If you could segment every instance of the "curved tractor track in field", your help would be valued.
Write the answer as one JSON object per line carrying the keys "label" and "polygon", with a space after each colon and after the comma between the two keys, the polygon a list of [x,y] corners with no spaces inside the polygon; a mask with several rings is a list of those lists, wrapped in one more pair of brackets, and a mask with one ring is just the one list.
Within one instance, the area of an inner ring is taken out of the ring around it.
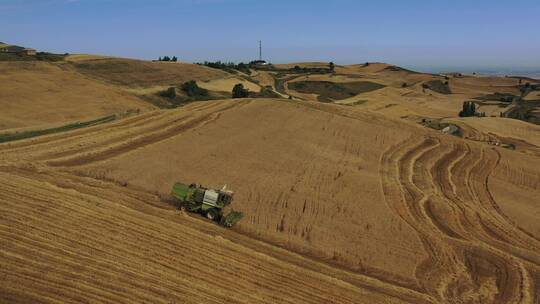
{"label": "curved tractor track in field", "polygon": [[387,205],[416,231],[430,257],[416,268],[416,277],[418,282],[429,295],[444,303],[538,303],[540,290],[540,240],[517,226],[501,213],[488,188],[488,181],[491,173],[498,164],[500,157],[496,150],[469,145],[463,142],[451,141],[444,142],[434,136],[408,139],[388,150],[382,157],[381,172],[382,185]]}

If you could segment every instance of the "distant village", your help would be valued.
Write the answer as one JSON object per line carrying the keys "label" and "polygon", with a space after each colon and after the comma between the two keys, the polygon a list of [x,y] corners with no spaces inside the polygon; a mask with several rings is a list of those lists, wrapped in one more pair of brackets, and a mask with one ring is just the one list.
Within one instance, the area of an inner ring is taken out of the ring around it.
{"label": "distant village", "polygon": [[21,55],[34,56],[38,53],[35,49],[22,47],[23,46],[11,45],[1,42],[0,42],[0,53],[7,53]]}

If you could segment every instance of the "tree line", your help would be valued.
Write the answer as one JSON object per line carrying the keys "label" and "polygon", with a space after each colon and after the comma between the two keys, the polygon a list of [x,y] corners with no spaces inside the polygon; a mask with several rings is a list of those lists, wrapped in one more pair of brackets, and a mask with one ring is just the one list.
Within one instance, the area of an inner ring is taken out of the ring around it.
{"label": "tree line", "polygon": [[169,61],[173,62],[177,62],[178,60],[176,56],[173,56],[172,58],[168,56],[163,56],[165,57],[160,57],[159,56],[158,61],[162,61],[169,62]]}
{"label": "tree line", "polygon": [[253,62],[247,63],[248,64],[241,62],[237,64],[233,62],[225,62],[217,61],[213,62],[205,61],[201,63],[199,62],[198,62],[194,64],[201,65],[202,65],[213,68],[218,69],[224,70],[228,72],[233,73],[236,71],[239,71],[249,75],[250,74],[251,74],[250,68],[253,67]]}
{"label": "tree line", "polygon": [[207,66],[212,68],[224,70],[231,73],[235,73],[235,71],[239,71],[244,73],[250,75],[251,73],[250,69],[255,69],[268,71],[293,73],[297,74],[302,73],[319,73],[317,74],[334,73],[335,71],[335,65],[333,62],[329,62],[327,67],[301,67],[297,65],[292,68],[284,69],[280,69],[271,64],[262,65],[257,61],[252,61],[248,63],[241,62],[237,64],[233,62],[227,62],[217,61],[213,62],[205,61],[203,62],[196,62],[195,64]]}

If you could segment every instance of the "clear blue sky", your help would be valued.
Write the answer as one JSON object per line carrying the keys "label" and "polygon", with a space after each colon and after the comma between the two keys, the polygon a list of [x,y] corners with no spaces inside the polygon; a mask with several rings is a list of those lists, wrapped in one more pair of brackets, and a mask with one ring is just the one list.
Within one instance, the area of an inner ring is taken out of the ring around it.
{"label": "clear blue sky", "polygon": [[175,55],[187,62],[210,60],[248,61],[257,57],[257,40],[263,39],[265,59],[275,62],[311,61],[316,60],[343,63],[359,63],[369,61],[382,61],[409,67],[489,67],[540,68],[540,0],[423,0],[386,0],[370,1],[336,0],[332,1],[306,0],[289,1],[273,0],[130,0],[0,0],[0,41],[56,52],[91,53],[150,59],[165,55]]}

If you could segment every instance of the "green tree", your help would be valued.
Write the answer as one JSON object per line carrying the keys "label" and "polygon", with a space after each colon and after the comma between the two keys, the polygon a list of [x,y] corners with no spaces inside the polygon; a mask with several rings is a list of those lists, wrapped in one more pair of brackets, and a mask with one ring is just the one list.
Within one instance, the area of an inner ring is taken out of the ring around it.
{"label": "green tree", "polygon": [[249,91],[246,89],[244,87],[241,83],[234,85],[232,92],[232,98],[245,98],[249,96]]}
{"label": "green tree", "polygon": [[170,61],[170,57],[166,56],[164,56],[162,60],[163,61]]}
{"label": "green tree", "polygon": [[176,62],[178,61],[177,57],[175,56],[173,56],[171,60],[171,61]]}
{"label": "green tree", "polygon": [[170,87],[166,90],[161,92],[160,95],[160,96],[168,98],[173,99],[176,97],[176,91],[174,87]]}
{"label": "green tree", "polygon": [[462,117],[468,117],[475,116],[477,115],[476,110],[476,105],[474,102],[470,101],[465,101],[463,104],[462,109],[463,110],[459,112],[459,116]]}
{"label": "green tree", "polygon": [[330,62],[329,65],[330,72],[333,73],[335,70],[335,64],[332,62]]}
{"label": "green tree", "polygon": [[186,93],[189,97],[197,97],[208,96],[208,92],[206,89],[200,88],[194,80],[191,80],[186,82],[181,85],[181,90]]}

